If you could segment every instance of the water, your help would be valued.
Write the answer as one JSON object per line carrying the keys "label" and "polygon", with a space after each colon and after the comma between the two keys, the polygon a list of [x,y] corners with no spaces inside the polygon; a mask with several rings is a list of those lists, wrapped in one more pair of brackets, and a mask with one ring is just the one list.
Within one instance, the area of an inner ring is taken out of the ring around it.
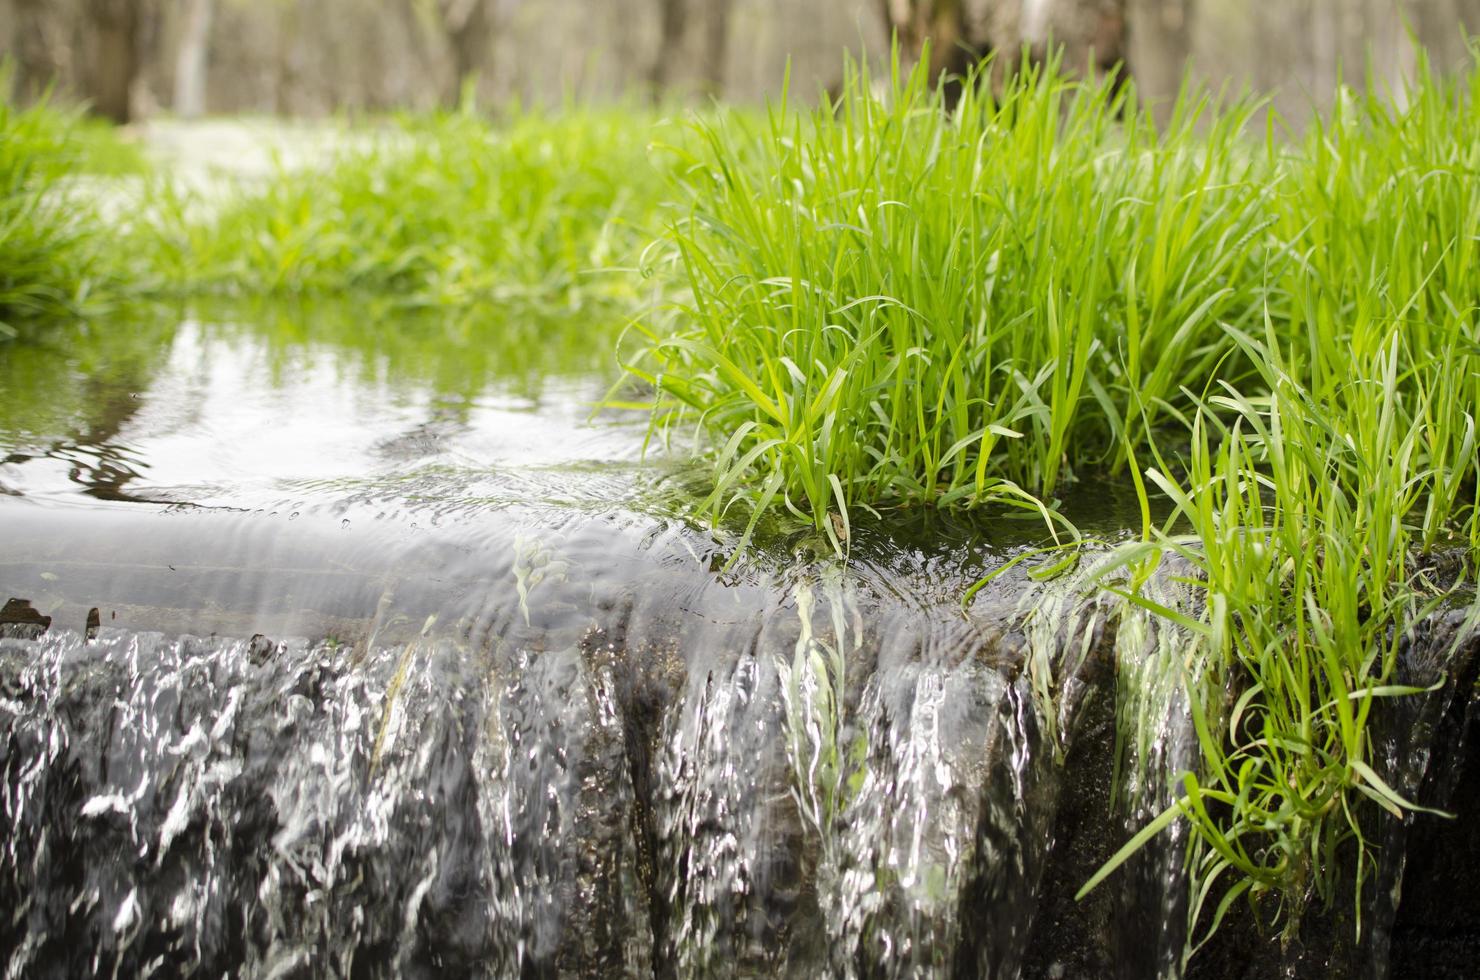
{"label": "water", "polygon": [[[1170,777],[1196,759],[1170,631],[1116,610],[1075,575],[1041,586],[1016,567],[961,607],[967,586],[1039,538],[1031,521],[919,518],[858,526],[846,567],[807,535],[774,530],[733,566],[726,538],[678,516],[691,476],[644,442],[643,419],[590,415],[613,376],[580,317],[490,313],[475,319],[408,318],[372,308],[196,309],[148,323],[78,326],[0,353],[0,599],[15,598],[0,627],[0,824],[0,956],[8,976],[231,974],[249,976],[1178,976],[1186,913],[1180,838],[1170,834],[1082,905],[1071,894],[1129,833],[1166,804]],[[1430,766],[1405,748],[1455,701],[1447,689],[1384,731],[1393,785],[1418,788]],[[1096,491],[1075,516],[1108,535],[1139,520],[1130,500]],[[1145,704],[1113,790],[1118,704]],[[1443,669],[1423,642],[1411,660],[1418,680]],[[1401,840],[1395,836],[1385,882],[1401,883]]]}

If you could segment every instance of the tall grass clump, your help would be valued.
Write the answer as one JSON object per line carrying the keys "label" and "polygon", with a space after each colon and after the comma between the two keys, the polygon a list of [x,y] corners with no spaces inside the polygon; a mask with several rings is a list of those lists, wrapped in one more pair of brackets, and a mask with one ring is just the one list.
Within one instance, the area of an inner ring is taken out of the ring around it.
{"label": "tall grass clump", "polygon": [[[74,316],[95,305],[117,280],[109,266],[106,237],[99,219],[84,202],[67,193],[67,181],[83,169],[88,157],[82,150],[102,144],[98,137],[85,141],[78,138],[78,114],[43,102],[26,109],[0,103],[0,339],[14,336],[21,325]],[[8,89],[8,73],[0,70],[0,89]]]}
{"label": "tall grass clump", "polygon": [[461,111],[405,120],[387,130],[351,133],[348,149],[326,166],[283,172],[237,193],[202,201],[185,194],[165,195],[150,246],[167,278],[190,290],[251,295],[377,293],[417,306],[453,306],[493,298],[570,304],[605,295],[627,295],[629,279],[612,274],[612,268],[634,260],[628,249],[645,237],[663,180],[648,161],[646,132],[657,120],[627,109],[573,109],[553,115],[516,113],[494,124],[467,107]]}
{"label": "tall grass clump", "polygon": [[[1193,615],[1171,611],[1194,637],[1183,662],[1202,666],[1192,697],[1203,771],[1183,775],[1173,816],[1187,817],[1193,829],[1193,916],[1213,930],[1238,896],[1276,899],[1288,933],[1296,931],[1306,902],[1335,898],[1345,875],[1357,892],[1356,925],[1376,861],[1370,841],[1372,804],[1401,817],[1416,807],[1389,783],[1395,774],[1374,743],[1371,721],[1381,699],[1415,693],[1398,682],[1398,651],[1413,627],[1473,575],[1477,546],[1475,417],[1480,391],[1480,67],[1453,84],[1436,79],[1421,59],[1416,80],[1397,101],[1376,92],[1342,93],[1336,112],[1287,155],[1277,236],[1296,259],[1272,275],[1283,320],[1270,313],[1256,332],[1223,326],[1258,375],[1239,384],[1220,379],[1199,396],[1185,465],[1159,460],[1148,476],[1176,505],[1172,520],[1144,546],[1143,576],[1169,551],[1191,561],[1204,599]],[[1465,558],[1459,582],[1432,574],[1420,555],[1438,548]],[[1238,694],[1230,709],[1221,709],[1229,690]],[[1137,591],[1129,600],[1156,608]]]}
{"label": "tall grass clump", "polygon": [[[1306,906],[1355,885],[1359,914],[1374,866],[1372,814],[1414,810],[1374,747],[1371,721],[1384,700],[1414,693],[1399,681],[1398,654],[1410,629],[1472,576],[1479,540],[1475,420],[1480,373],[1480,66],[1452,83],[1435,77],[1421,56],[1415,80],[1400,93],[1342,91],[1335,110],[1297,140],[1251,135],[1254,105],[1223,106],[1185,90],[1166,125],[1156,126],[1132,87],[1067,80],[1054,64],[1028,69],[998,90],[972,83],[953,112],[922,72],[892,72],[878,95],[866,70],[853,70],[840,100],[811,113],[778,106],[761,125],[725,116],[698,125],[699,140],[675,170],[682,205],[663,243],[689,289],[667,324],[643,323],[629,371],[652,386],[654,432],[692,431],[714,464],[710,510],[786,508],[845,547],[849,509],[1013,503],[1044,510],[1066,481],[1125,473],[1141,495],[1144,534],[1101,573],[1105,586],[1182,628],[1190,639],[1180,658],[1202,757],[1196,771],[1177,775],[1173,805],[1087,885],[1091,888],[1155,832],[1180,819],[1191,827],[1193,937],[1204,937],[1239,899],[1294,934]],[[1168,555],[1177,556],[1196,601],[1173,610],[1144,587]],[[1459,579],[1438,580],[1421,554],[1444,548],[1460,556]],[[1171,502],[1171,519],[1152,526],[1153,495]]]}
{"label": "tall grass clump", "polygon": [[696,425],[716,455],[716,512],[740,498],[753,508],[777,500],[831,534],[830,513],[887,503],[955,506],[1046,497],[1078,474],[1118,470],[1166,425],[1176,430],[1190,405],[1180,386],[1228,363],[1232,345],[1218,324],[1254,325],[1266,288],[1273,203],[1268,158],[1241,140],[1250,108],[1216,114],[1207,100],[1185,96],[1166,130],[1158,130],[1130,87],[1070,81],[1052,64],[1010,78],[1001,94],[974,83],[951,114],[922,69],[902,77],[896,62],[884,97],[875,97],[867,70],[851,68],[841,100],[809,114],[778,107],[761,126],[735,116],[698,126],[702,142],[677,168],[684,208],[667,241],[691,291],[672,332],[650,327],[630,369],[657,389],[654,425],[663,431]]}

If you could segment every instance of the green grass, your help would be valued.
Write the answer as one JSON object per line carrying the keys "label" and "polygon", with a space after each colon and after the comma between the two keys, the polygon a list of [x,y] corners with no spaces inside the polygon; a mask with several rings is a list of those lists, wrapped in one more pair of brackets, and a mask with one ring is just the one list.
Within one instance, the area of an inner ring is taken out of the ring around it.
{"label": "green grass", "polygon": [[1242,142],[1249,109],[1216,115],[1204,100],[1185,99],[1168,129],[1159,133],[1131,94],[1075,84],[1048,68],[1011,80],[999,99],[973,88],[950,118],[920,72],[892,79],[889,99],[870,97],[868,74],[855,70],[840,105],[808,115],[778,108],[760,128],[736,117],[701,126],[702,146],[680,169],[686,212],[672,227],[670,249],[692,291],[673,332],[653,327],[630,369],[659,391],[654,426],[665,431],[696,423],[718,447],[716,512],[740,497],[757,507],[774,496],[825,532],[855,505],[966,506],[1044,496],[1080,474],[1118,470],[1166,424],[1178,429],[1191,404],[1179,386],[1228,365],[1220,321],[1251,327],[1267,289],[1273,205],[1268,156]]}
{"label": "green grass", "polygon": [[588,301],[621,298],[632,304],[641,284],[612,270],[631,266],[647,237],[664,181],[647,158],[647,139],[658,120],[627,109],[569,110],[553,115],[515,114],[494,124],[470,109],[349,134],[348,148],[326,165],[281,172],[269,180],[207,199],[181,192],[159,194],[159,216],[140,233],[158,271],[176,290],[244,295],[380,294],[410,306],[465,306],[476,302],[513,301],[573,309]]}
{"label": "green grass", "polygon": [[153,168],[138,137],[128,135],[112,123],[89,116],[76,115],[71,118],[69,172],[75,175],[103,178],[144,177],[152,174]]}
{"label": "green grass", "polygon": [[[106,228],[85,201],[68,192],[67,182],[113,158],[108,147],[121,145],[109,131],[82,124],[76,111],[62,110],[44,102],[22,111],[6,103],[0,105],[0,340],[12,337],[25,325],[97,312],[122,291],[117,266],[110,261]],[[8,88],[8,73],[0,69],[0,88]]]}
{"label": "green grass", "polygon": [[[613,332],[594,307],[635,309],[645,303],[652,285],[632,273],[641,248],[654,236],[665,180],[649,156],[649,141],[664,132],[663,119],[649,110],[570,108],[550,115],[511,111],[491,120],[469,105],[456,112],[351,126],[328,158],[260,177],[198,185],[153,172],[139,147],[104,125],[43,106],[22,112],[6,107],[0,160],[6,182],[4,317],[46,320],[83,311],[90,291],[103,279],[137,297],[174,300],[213,296],[370,299],[406,308],[466,309],[491,302],[544,317],[560,312],[599,318],[602,338]],[[119,177],[145,177],[138,189],[116,183]]]}
{"label": "green grass", "polygon": [[[1480,69],[1460,86],[1438,82],[1423,65],[1402,111],[1374,93],[1351,97],[1286,160],[1279,236],[1298,260],[1282,266],[1269,312],[1256,332],[1223,328],[1259,375],[1238,386],[1218,380],[1200,395],[1185,466],[1158,459],[1148,475],[1175,503],[1175,517],[1140,548],[1142,577],[1164,553],[1176,553],[1192,564],[1202,597],[1196,610],[1159,610],[1186,626],[1188,675],[1204,768],[1183,778],[1178,812],[1194,829],[1193,881],[1207,928],[1215,928],[1230,900],[1242,894],[1281,900],[1287,931],[1295,931],[1306,896],[1331,901],[1345,872],[1354,875],[1359,896],[1375,865],[1364,808],[1377,805],[1397,815],[1413,809],[1386,781],[1369,732],[1380,699],[1414,693],[1394,684],[1400,641],[1459,584],[1426,573],[1420,554],[1439,549],[1467,555],[1469,576],[1477,553],[1475,409],[1480,402],[1480,178]],[[1229,689],[1240,695],[1230,710],[1219,710]],[[1139,592],[1129,600],[1155,610]],[[1179,519],[1191,534],[1170,533]]]}
{"label": "green grass", "polygon": [[[692,433],[714,464],[709,512],[788,510],[846,548],[849,511],[915,506],[970,507],[993,502],[1048,509],[1067,481],[1127,474],[1142,495],[1144,536],[1109,565],[1102,582],[1187,634],[1183,663],[1203,758],[1174,788],[1179,801],[1149,831],[1183,818],[1191,823],[1194,918],[1203,935],[1242,897],[1295,932],[1307,900],[1333,898],[1340,876],[1354,874],[1359,896],[1374,862],[1365,832],[1371,807],[1412,810],[1384,781],[1368,733],[1381,699],[1407,693],[1393,684],[1399,640],[1455,583],[1426,579],[1415,555],[1458,548],[1469,576],[1477,552],[1475,410],[1480,392],[1480,66],[1454,83],[1434,77],[1421,57],[1415,83],[1402,93],[1347,92],[1301,143],[1248,135],[1255,106],[1183,95],[1168,125],[1155,126],[1133,90],[1069,81],[1051,65],[1009,81],[998,96],[973,86],[953,114],[921,75],[892,73],[880,98],[866,72],[854,70],[839,103],[810,113],[778,106],[763,123],[723,115],[697,125],[697,141],[675,169],[681,205],[664,245],[688,292],[667,315],[642,325],[628,370],[652,388],[654,434]],[[1195,603],[1173,610],[1143,588],[1168,554],[1190,562]],[[1172,501],[1172,519],[1153,527],[1152,495]]]}
{"label": "green grass", "polygon": [[[469,391],[493,363],[457,351],[469,344],[522,352],[503,361],[541,371],[551,315],[566,318],[555,345],[582,363],[657,294],[672,302],[636,323],[621,346],[631,377],[651,388],[654,436],[691,436],[712,467],[705,512],[807,522],[844,552],[860,509],[1024,507],[1065,528],[1055,497],[1075,480],[1128,479],[1142,500],[1142,535],[1097,572],[1100,585],[1123,595],[1125,615],[1155,614],[1185,638],[1176,658],[1199,736],[1200,765],[1168,788],[1176,802],[1104,870],[1175,820],[1191,826],[1194,937],[1215,929],[1232,902],[1247,899],[1293,934],[1305,904],[1371,878],[1371,814],[1413,809],[1384,779],[1371,739],[1371,717],[1393,696],[1400,639],[1458,584],[1429,575],[1423,553],[1455,551],[1468,584],[1479,548],[1475,415],[1480,389],[1480,66],[1453,82],[1434,77],[1420,58],[1416,82],[1402,93],[1346,92],[1301,141],[1249,133],[1259,105],[1186,93],[1160,125],[1128,86],[1074,82],[1047,64],[991,88],[971,86],[951,113],[923,74],[891,67],[880,97],[866,69],[853,69],[839,101],[811,111],[780,104],[764,116],[720,108],[681,130],[624,107],[487,120],[468,110],[356,133],[337,159],[224,193],[148,183],[141,220],[111,224],[66,188],[73,175],[139,173],[126,143],[45,106],[0,116],[0,326],[74,316],[127,291],[173,296],[371,299],[366,316],[316,326],[325,344]],[[844,655],[805,636],[785,674],[791,763],[824,751],[827,766],[797,783],[798,807],[815,830],[838,808],[849,748],[838,742]],[[484,333],[475,317],[432,316],[382,345],[358,340],[412,308],[467,312],[490,305],[506,320]],[[1122,729],[1143,732],[1148,701],[1128,691]],[[1170,566],[1184,568],[1175,609],[1160,599]],[[1052,664],[1034,664],[1035,692],[1053,700]],[[415,361],[442,330],[451,356]],[[821,743],[799,734],[810,716],[825,717]],[[281,323],[285,348],[305,328]]]}

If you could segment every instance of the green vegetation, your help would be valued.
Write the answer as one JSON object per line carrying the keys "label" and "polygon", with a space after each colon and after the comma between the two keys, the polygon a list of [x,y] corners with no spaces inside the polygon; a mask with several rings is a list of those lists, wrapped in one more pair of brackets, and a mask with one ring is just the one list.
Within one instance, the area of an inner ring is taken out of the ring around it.
{"label": "green vegetation", "polygon": [[[574,364],[607,346],[623,316],[644,314],[622,344],[630,376],[651,386],[654,435],[694,431],[713,468],[705,510],[808,522],[843,552],[860,508],[1019,506],[1063,528],[1054,497],[1076,480],[1127,478],[1138,489],[1143,534],[1098,572],[1099,584],[1186,634],[1179,656],[1201,746],[1201,767],[1174,787],[1177,803],[1147,829],[1189,821],[1196,934],[1215,929],[1233,901],[1247,897],[1293,932],[1309,898],[1330,901],[1340,875],[1369,878],[1371,808],[1412,809],[1381,775],[1368,724],[1383,699],[1407,694],[1394,673],[1402,637],[1457,586],[1432,574],[1425,553],[1454,553],[1465,581],[1480,550],[1474,408],[1480,401],[1480,65],[1457,83],[1434,78],[1424,62],[1402,96],[1350,92],[1301,140],[1249,136],[1260,107],[1185,94],[1161,125],[1129,86],[1072,81],[1050,63],[993,87],[971,85],[950,113],[923,73],[892,71],[880,96],[866,70],[853,69],[840,100],[812,112],[781,105],[763,117],[720,109],[679,133],[633,109],[583,110],[489,122],[468,110],[355,133],[342,157],[226,193],[149,183],[142,219],[112,228],[68,186],[76,173],[138,173],[142,163],[109,131],[77,132],[72,117],[45,107],[0,116],[0,326],[79,313],[102,295],[366,297],[364,317],[281,321],[283,346],[313,339],[461,391],[487,371],[542,372],[552,364],[523,352],[554,350]],[[809,826],[837,810],[847,747],[837,743],[844,656],[805,633],[786,675],[790,758],[825,757],[826,767],[796,791]],[[370,344],[388,310],[464,311],[495,302],[499,317],[428,316]],[[1172,608],[1150,584],[1175,563],[1195,599]],[[801,719],[826,718],[815,745]],[[644,309],[655,294],[673,301],[656,315]],[[668,233],[642,252],[665,212]]]}
{"label": "green vegetation", "polygon": [[125,137],[115,125],[94,117],[73,113],[68,116],[71,128],[68,135],[69,157],[67,168],[72,175],[100,178],[143,177],[151,173],[151,165],[137,138]]}
{"label": "green vegetation", "polygon": [[[1048,67],[1009,81],[999,94],[974,86],[952,114],[920,73],[892,76],[882,98],[864,71],[853,71],[840,102],[809,114],[777,108],[760,127],[729,116],[698,125],[701,142],[676,169],[685,207],[666,240],[691,294],[674,312],[674,328],[648,323],[629,369],[655,389],[654,432],[695,427],[715,461],[710,510],[786,508],[845,548],[850,508],[917,505],[961,507],[994,501],[1049,510],[1054,492],[1071,479],[1127,472],[1141,493],[1145,534],[1102,573],[1102,584],[1188,633],[1184,663],[1203,762],[1176,790],[1182,799],[1148,830],[1191,821],[1194,916],[1211,929],[1243,895],[1295,930],[1308,897],[1332,898],[1337,877],[1354,869],[1359,891],[1371,868],[1363,806],[1411,809],[1382,779],[1367,725],[1377,700],[1406,693],[1393,679],[1403,634],[1453,586],[1422,575],[1419,552],[1454,547],[1472,561],[1477,551],[1475,409],[1480,393],[1480,66],[1458,84],[1435,79],[1423,62],[1403,99],[1344,91],[1338,110],[1297,144],[1247,137],[1254,108],[1183,95],[1168,125],[1157,127],[1130,87],[1077,84]],[[1141,588],[1168,554],[1189,561],[1198,602],[1172,610]],[[1151,493],[1167,495],[1175,512],[1161,528],[1151,523]]]}
{"label": "green vegetation", "polygon": [[[68,181],[105,165],[117,166],[123,157],[121,145],[101,130],[81,124],[76,112],[59,110],[44,102],[24,111],[0,103],[0,339],[12,337],[23,324],[69,317],[97,310],[117,285],[116,266],[108,261],[105,226],[79,196],[68,192]],[[0,71],[0,88],[8,88],[8,72]]]}
{"label": "green vegetation", "polygon": [[1268,163],[1241,143],[1248,110],[1216,116],[1205,102],[1186,99],[1163,134],[1130,96],[1070,82],[1050,68],[1014,79],[999,98],[971,89],[953,117],[946,117],[921,73],[894,79],[889,99],[872,98],[866,73],[855,72],[841,104],[808,117],[777,110],[760,133],[739,119],[703,126],[704,148],[681,170],[689,213],[673,227],[672,243],[694,293],[674,333],[655,330],[631,369],[659,387],[658,427],[696,422],[731,449],[718,455],[717,485],[761,484],[736,491],[757,504],[773,491],[830,534],[829,512],[882,503],[958,506],[1051,493],[1078,473],[1119,469],[1168,422],[1175,427],[1191,406],[1180,385],[1229,369],[1220,321],[1251,327],[1263,303],[1273,206]]}
{"label": "green vegetation", "polygon": [[[1360,804],[1364,797],[1398,815],[1412,807],[1384,782],[1368,725],[1377,700],[1413,692],[1393,683],[1402,637],[1455,586],[1426,571],[1419,553],[1442,549],[1477,555],[1475,406],[1480,403],[1480,179],[1480,70],[1470,73],[1467,90],[1437,82],[1422,68],[1401,112],[1374,94],[1349,99],[1283,163],[1280,223],[1272,232],[1294,258],[1270,269],[1273,296],[1259,330],[1224,329],[1258,377],[1236,386],[1217,378],[1204,388],[1192,417],[1187,464],[1173,469],[1159,455],[1149,477],[1175,502],[1176,516],[1142,548],[1144,578],[1161,553],[1176,553],[1191,562],[1203,599],[1194,615],[1157,607],[1135,592],[1126,597],[1185,625],[1190,639],[1180,654],[1194,669],[1192,699],[1204,771],[1185,776],[1178,811],[1192,822],[1194,888],[1214,929],[1232,899],[1244,892],[1281,898],[1289,929],[1297,928],[1304,896],[1335,897],[1340,874],[1354,870],[1359,893],[1373,865]],[[1239,696],[1230,710],[1220,708],[1229,689]],[[1169,533],[1180,518],[1193,533]]]}
{"label": "green vegetation", "polygon": [[[232,297],[357,297],[407,308],[460,309],[492,301],[543,316],[619,301],[629,310],[640,305],[649,286],[628,272],[654,233],[665,177],[648,158],[648,140],[662,130],[661,119],[645,111],[616,108],[508,115],[495,123],[471,109],[348,129],[337,157],[293,169],[283,166],[266,178],[195,184],[152,173],[141,151],[107,125],[42,105],[25,111],[3,109],[4,249],[7,277],[0,303],[5,318],[53,319],[83,311],[86,300],[125,295],[142,299]],[[80,178],[144,177],[123,205],[115,183]]]}
{"label": "green vegetation", "polygon": [[[607,343],[590,344],[590,329],[610,338],[647,296],[651,286],[630,273],[641,249],[653,236],[665,180],[648,156],[648,140],[662,131],[661,119],[647,112],[621,108],[564,111],[547,115],[515,113],[493,122],[466,107],[456,112],[348,129],[337,157],[262,177],[199,184],[152,173],[140,150],[107,125],[44,106],[24,111],[4,108],[3,174],[6,179],[2,324],[28,319],[44,322],[105,308],[105,299],[196,300],[212,297],[341,299],[382,308],[450,310],[464,334],[474,305],[498,304],[502,320],[527,323],[506,340],[521,345],[559,315],[587,317],[586,350],[601,351]],[[143,177],[136,191],[100,178]]]}
{"label": "green vegetation", "polygon": [[156,218],[141,233],[160,273],[176,290],[249,295],[372,293],[395,298],[404,306],[460,306],[492,299],[570,308],[592,299],[622,298],[630,304],[637,293],[629,277],[614,274],[614,267],[632,264],[647,238],[663,185],[662,176],[647,160],[647,139],[657,120],[622,108],[514,116],[495,124],[469,110],[403,121],[390,129],[349,133],[349,149],[327,166],[279,172],[273,179],[227,194],[168,192],[161,194]]}

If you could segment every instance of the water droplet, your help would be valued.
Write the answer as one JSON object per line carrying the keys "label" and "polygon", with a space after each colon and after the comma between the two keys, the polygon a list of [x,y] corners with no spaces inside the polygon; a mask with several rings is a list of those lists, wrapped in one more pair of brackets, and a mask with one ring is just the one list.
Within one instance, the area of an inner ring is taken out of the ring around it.
{"label": "water droplet", "polygon": [[290,514],[289,519],[290,521],[294,520],[299,516],[299,512],[295,511]]}

